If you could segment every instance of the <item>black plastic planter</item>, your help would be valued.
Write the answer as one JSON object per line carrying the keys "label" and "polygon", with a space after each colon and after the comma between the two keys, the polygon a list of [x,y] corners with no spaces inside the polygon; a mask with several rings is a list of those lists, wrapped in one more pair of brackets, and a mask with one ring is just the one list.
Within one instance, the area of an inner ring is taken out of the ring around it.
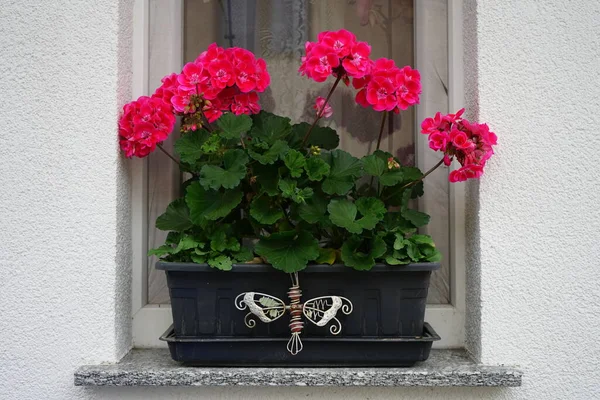
{"label": "black plastic planter", "polygon": [[[354,270],[342,265],[311,265],[299,273],[299,281],[302,292],[302,300],[329,295],[343,296],[353,302],[354,310],[348,315],[337,314],[342,326],[341,333],[334,336],[327,327],[305,324],[301,337],[304,344],[304,351],[294,356],[287,353],[285,344],[290,336],[289,315],[267,324],[259,322],[254,328],[248,328],[243,321],[247,312],[238,310],[234,303],[235,297],[244,292],[261,292],[277,297],[288,303],[287,292],[291,283],[290,276],[267,265],[249,264],[234,265],[233,270],[225,272],[200,264],[173,263],[157,262],[157,269],[165,270],[172,303],[173,331],[167,338],[174,359],[197,365],[386,365],[407,366],[427,358],[432,341],[439,339],[430,327],[424,328],[424,315],[431,272],[439,268],[439,263],[427,263],[398,266],[377,265],[367,272]],[[228,357],[218,352],[232,353]]]}
{"label": "black plastic planter", "polygon": [[172,358],[187,365],[238,366],[301,366],[305,367],[368,366],[382,366],[409,367],[428,358],[433,342],[440,338],[430,325],[425,322],[422,337],[378,338],[374,337],[352,338],[320,338],[312,337],[304,339],[305,350],[293,356],[286,349],[287,338],[205,338],[175,337],[172,325],[160,339],[167,342]]}

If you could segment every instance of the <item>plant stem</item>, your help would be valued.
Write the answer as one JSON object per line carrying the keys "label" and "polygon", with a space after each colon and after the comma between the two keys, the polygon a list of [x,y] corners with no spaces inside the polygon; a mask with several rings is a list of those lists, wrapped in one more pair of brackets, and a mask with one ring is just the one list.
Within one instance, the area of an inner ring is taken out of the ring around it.
{"label": "plant stem", "polygon": [[[202,101],[200,102],[201,106],[198,111],[200,112],[203,125],[207,130],[208,132],[212,132],[212,127],[211,127],[209,122],[202,109],[203,105],[203,99],[201,99]],[[196,94],[199,98],[200,96],[199,86],[197,83],[196,85]]]}
{"label": "plant stem", "polygon": [[421,176],[420,178],[405,185],[400,188],[401,189],[407,188],[421,181],[435,170],[442,164],[444,160],[442,158],[438,163]]}
{"label": "plant stem", "polygon": [[156,146],[166,155],[179,166],[179,167],[183,172],[183,168],[180,162],[175,158],[168,152],[162,147],[162,143],[160,143]]}
{"label": "plant stem", "polygon": [[321,118],[326,106],[327,105],[332,94],[336,88],[340,81],[342,77],[342,76],[341,72],[336,79],[336,80],[330,90],[326,98],[323,106],[318,112],[317,116],[307,132],[304,137],[302,142],[302,146],[304,146],[309,138],[312,131],[315,126],[320,119]]}
{"label": "plant stem", "polygon": [[[382,116],[378,139],[377,141],[376,150],[379,150],[382,138],[382,136],[386,120],[388,113],[387,111],[383,111]],[[370,182],[369,186],[373,187],[374,176],[372,176]],[[378,184],[378,188],[377,192],[379,192],[379,182]]]}
{"label": "plant stem", "polygon": [[383,111],[382,116],[378,139],[377,141],[376,150],[379,150],[380,148],[383,132],[386,120],[387,115],[388,117],[388,113],[387,111]]}

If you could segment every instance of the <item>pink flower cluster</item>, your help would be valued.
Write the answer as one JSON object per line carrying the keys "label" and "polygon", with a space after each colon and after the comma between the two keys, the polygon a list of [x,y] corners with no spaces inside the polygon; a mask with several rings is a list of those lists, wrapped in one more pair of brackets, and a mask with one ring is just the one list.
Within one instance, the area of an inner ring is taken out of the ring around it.
{"label": "pink flower cluster", "polygon": [[266,62],[262,59],[256,58],[252,52],[236,47],[224,49],[213,43],[193,62],[186,64],[180,74],[172,74],[162,79],[163,85],[158,88],[153,97],[160,97],[171,104],[175,113],[182,114],[195,114],[200,106],[210,123],[217,120],[224,111],[230,111],[237,115],[257,113],[260,109],[258,102],[258,92],[263,92],[270,83],[270,76],[267,70]]}
{"label": "pink flower cluster", "polygon": [[441,115],[440,111],[432,118],[426,118],[421,125],[421,133],[429,135],[429,147],[434,150],[444,152],[444,164],[449,166],[455,156],[462,167],[450,173],[449,178],[450,182],[466,181],[471,178],[479,178],[483,173],[483,169],[487,160],[494,154],[493,146],[497,144],[497,136],[489,128],[487,124],[472,123],[461,117],[465,109],[461,109],[455,114]]}
{"label": "pink flower cluster", "polygon": [[307,42],[305,46],[306,56],[302,57],[302,62],[298,72],[318,82],[324,82],[330,75],[343,80],[348,85],[352,77],[354,88],[359,90],[356,96],[356,102],[365,107],[371,107],[377,111],[391,111],[398,112],[418,103],[421,90],[420,73],[408,66],[401,68],[397,67],[392,59],[381,58],[375,61],[370,59],[371,47],[365,42],[357,41],[355,35],[344,29],[337,31],[326,31],[319,34],[317,42]]}
{"label": "pink flower cluster", "polygon": [[169,104],[159,98],[143,96],[137,100],[127,104],[124,107],[124,113],[119,122],[119,140],[121,149],[125,152],[126,156],[130,158],[134,156],[140,157],[144,157],[155,150],[157,144],[165,140],[169,135],[173,129],[175,122],[175,117],[172,112]]}
{"label": "pink flower cluster", "polygon": [[342,29],[337,31],[324,31],[319,34],[317,42],[306,42],[305,47],[306,55],[302,58],[302,62],[298,72],[318,82],[324,82],[330,75],[342,78],[348,84],[348,77],[361,78],[370,73],[374,62],[369,58],[371,51],[371,46],[364,42],[357,41],[355,35],[347,30]]}
{"label": "pink flower cluster", "polygon": [[376,61],[371,74],[361,79],[353,79],[353,86],[360,91],[356,95],[356,102],[365,107],[372,107],[377,111],[393,111],[398,114],[400,110],[406,110],[408,107],[419,103],[419,96],[421,92],[421,88],[420,75],[419,71],[408,66],[401,68],[397,67],[392,59],[381,58]]}
{"label": "pink flower cluster", "polygon": [[231,112],[237,115],[258,113],[260,109],[258,102],[258,93],[264,91],[270,83],[270,77],[267,70],[266,62],[262,59],[257,59],[252,52],[239,48],[222,49],[214,43],[193,62],[186,64],[180,74],[173,73],[164,77],[161,85],[151,97],[144,96],[124,106],[124,113],[119,122],[120,145],[127,157],[144,157],[155,150],[156,146],[167,138],[173,129],[176,115],[184,115],[183,130],[195,130],[205,123],[204,117],[211,123],[218,119],[224,112]]}

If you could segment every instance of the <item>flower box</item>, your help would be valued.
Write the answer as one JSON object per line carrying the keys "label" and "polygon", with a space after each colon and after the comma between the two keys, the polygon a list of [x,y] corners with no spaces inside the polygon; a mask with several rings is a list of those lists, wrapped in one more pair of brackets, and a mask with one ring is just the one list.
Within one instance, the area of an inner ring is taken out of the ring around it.
{"label": "flower box", "polygon": [[231,271],[225,272],[200,264],[158,262],[156,268],[166,272],[173,317],[173,326],[162,339],[168,342],[173,359],[195,365],[284,365],[407,366],[426,359],[433,341],[440,339],[432,328],[423,322],[431,272],[439,268],[439,263],[410,264],[400,267],[377,264],[368,272],[356,271],[341,265],[310,265],[298,274],[303,300],[328,295],[340,295],[350,300],[354,309],[347,316],[342,312],[336,313],[342,330],[335,335],[330,331],[337,328],[335,321],[321,327],[306,322],[301,337],[304,349],[294,356],[285,349],[290,337],[289,314],[271,323],[258,322],[251,328],[246,325],[249,310],[239,310],[235,303],[239,294],[252,291],[261,292],[286,300],[290,277],[273,269],[270,265],[242,264],[234,265]]}
{"label": "flower box", "polygon": [[[156,268],[166,271],[175,326],[166,336],[175,359],[195,364],[258,364],[407,365],[426,358],[436,333],[423,322],[430,276],[442,257],[430,236],[418,232],[431,217],[411,207],[424,191],[423,180],[440,165],[450,166],[454,159],[462,166],[448,175],[451,183],[480,177],[497,141],[487,125],[467,121],[460,111],[423,120],[420,131],[428,136],[430,149],[441,152],[439,162],[425,173],[412,165],[402,165],[397,156],[379,149],[389,116],[418,104],[421,91],[420,72],[408,66],[398,67],[391,59],[370,60],[370,46],[345,30],[319,33],[317,43],[308,42],[298,72],[319,83],[334,77],[326,98],[316,98],[313,122],[296,122],[260,109],[258,93],[264,92],[271,81],[266,62],[245,49],[210,46],[178,74],[167,75],[153,95],[127,104],[119,124],[120,144],[126,155],[144,157],[158,148],[171,158],[189,178],[183,185],[184,196],[173,201],[156,221],[156,228],[169,232],[164,245],[148,252],[161,258]],[[360,159],[339,148],[340,138],[335,130],[318,122],[332,116],[331,96],[340,83],[353,86],[357,104],[382,114],[375,150]],[[174,143],[179,160],[160,146],[173,130],[177,116],[181,118],[181,137]]]}

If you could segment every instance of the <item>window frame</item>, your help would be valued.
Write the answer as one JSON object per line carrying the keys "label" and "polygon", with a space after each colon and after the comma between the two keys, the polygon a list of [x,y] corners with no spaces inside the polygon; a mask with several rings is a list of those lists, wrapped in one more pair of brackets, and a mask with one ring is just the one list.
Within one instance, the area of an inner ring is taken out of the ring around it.
{"label": "window frame", "polygon": [[[132,242],[132,333],[133,346],[137,348],[166,347],[158,338],[172,322],[170,305],[147,304],[147,293],[148,207],[148,162],[145,158],[131,160]],[[450,303],[426,305],[426,320],[432,324],[443,339],[434,344],[434,348],[452,348],[465,347],[465,301],[466,295],[465,246],[465,184],[457,183],[449,186],[450,271]],[[184,0],[159,1],[147,0],[135,0],[134,9],[132,58],[133,56],[133,98],[149,94],[149,68],[151,53],[149,38],[151,34],[150,7],[156,7],[154,15],[161,15],[161,36],[169,45],[160,59],[170,71],[180,70],[183,60],[183,38]],[[448,107],[452,112],[464,106],[462,18],[463,0],[447,0],[448,14]],[[415,68],[421,68],[418,30],[419,22],[425,15],[424,8],[428,3],[424,1],[414,1],[415,41]],[[422,158],[418,156],[428,149],[426,137],[415,132],[417,163],[422,169]],[[426,117],[422,109],[417,107],[415,120],[420,121]]]}

